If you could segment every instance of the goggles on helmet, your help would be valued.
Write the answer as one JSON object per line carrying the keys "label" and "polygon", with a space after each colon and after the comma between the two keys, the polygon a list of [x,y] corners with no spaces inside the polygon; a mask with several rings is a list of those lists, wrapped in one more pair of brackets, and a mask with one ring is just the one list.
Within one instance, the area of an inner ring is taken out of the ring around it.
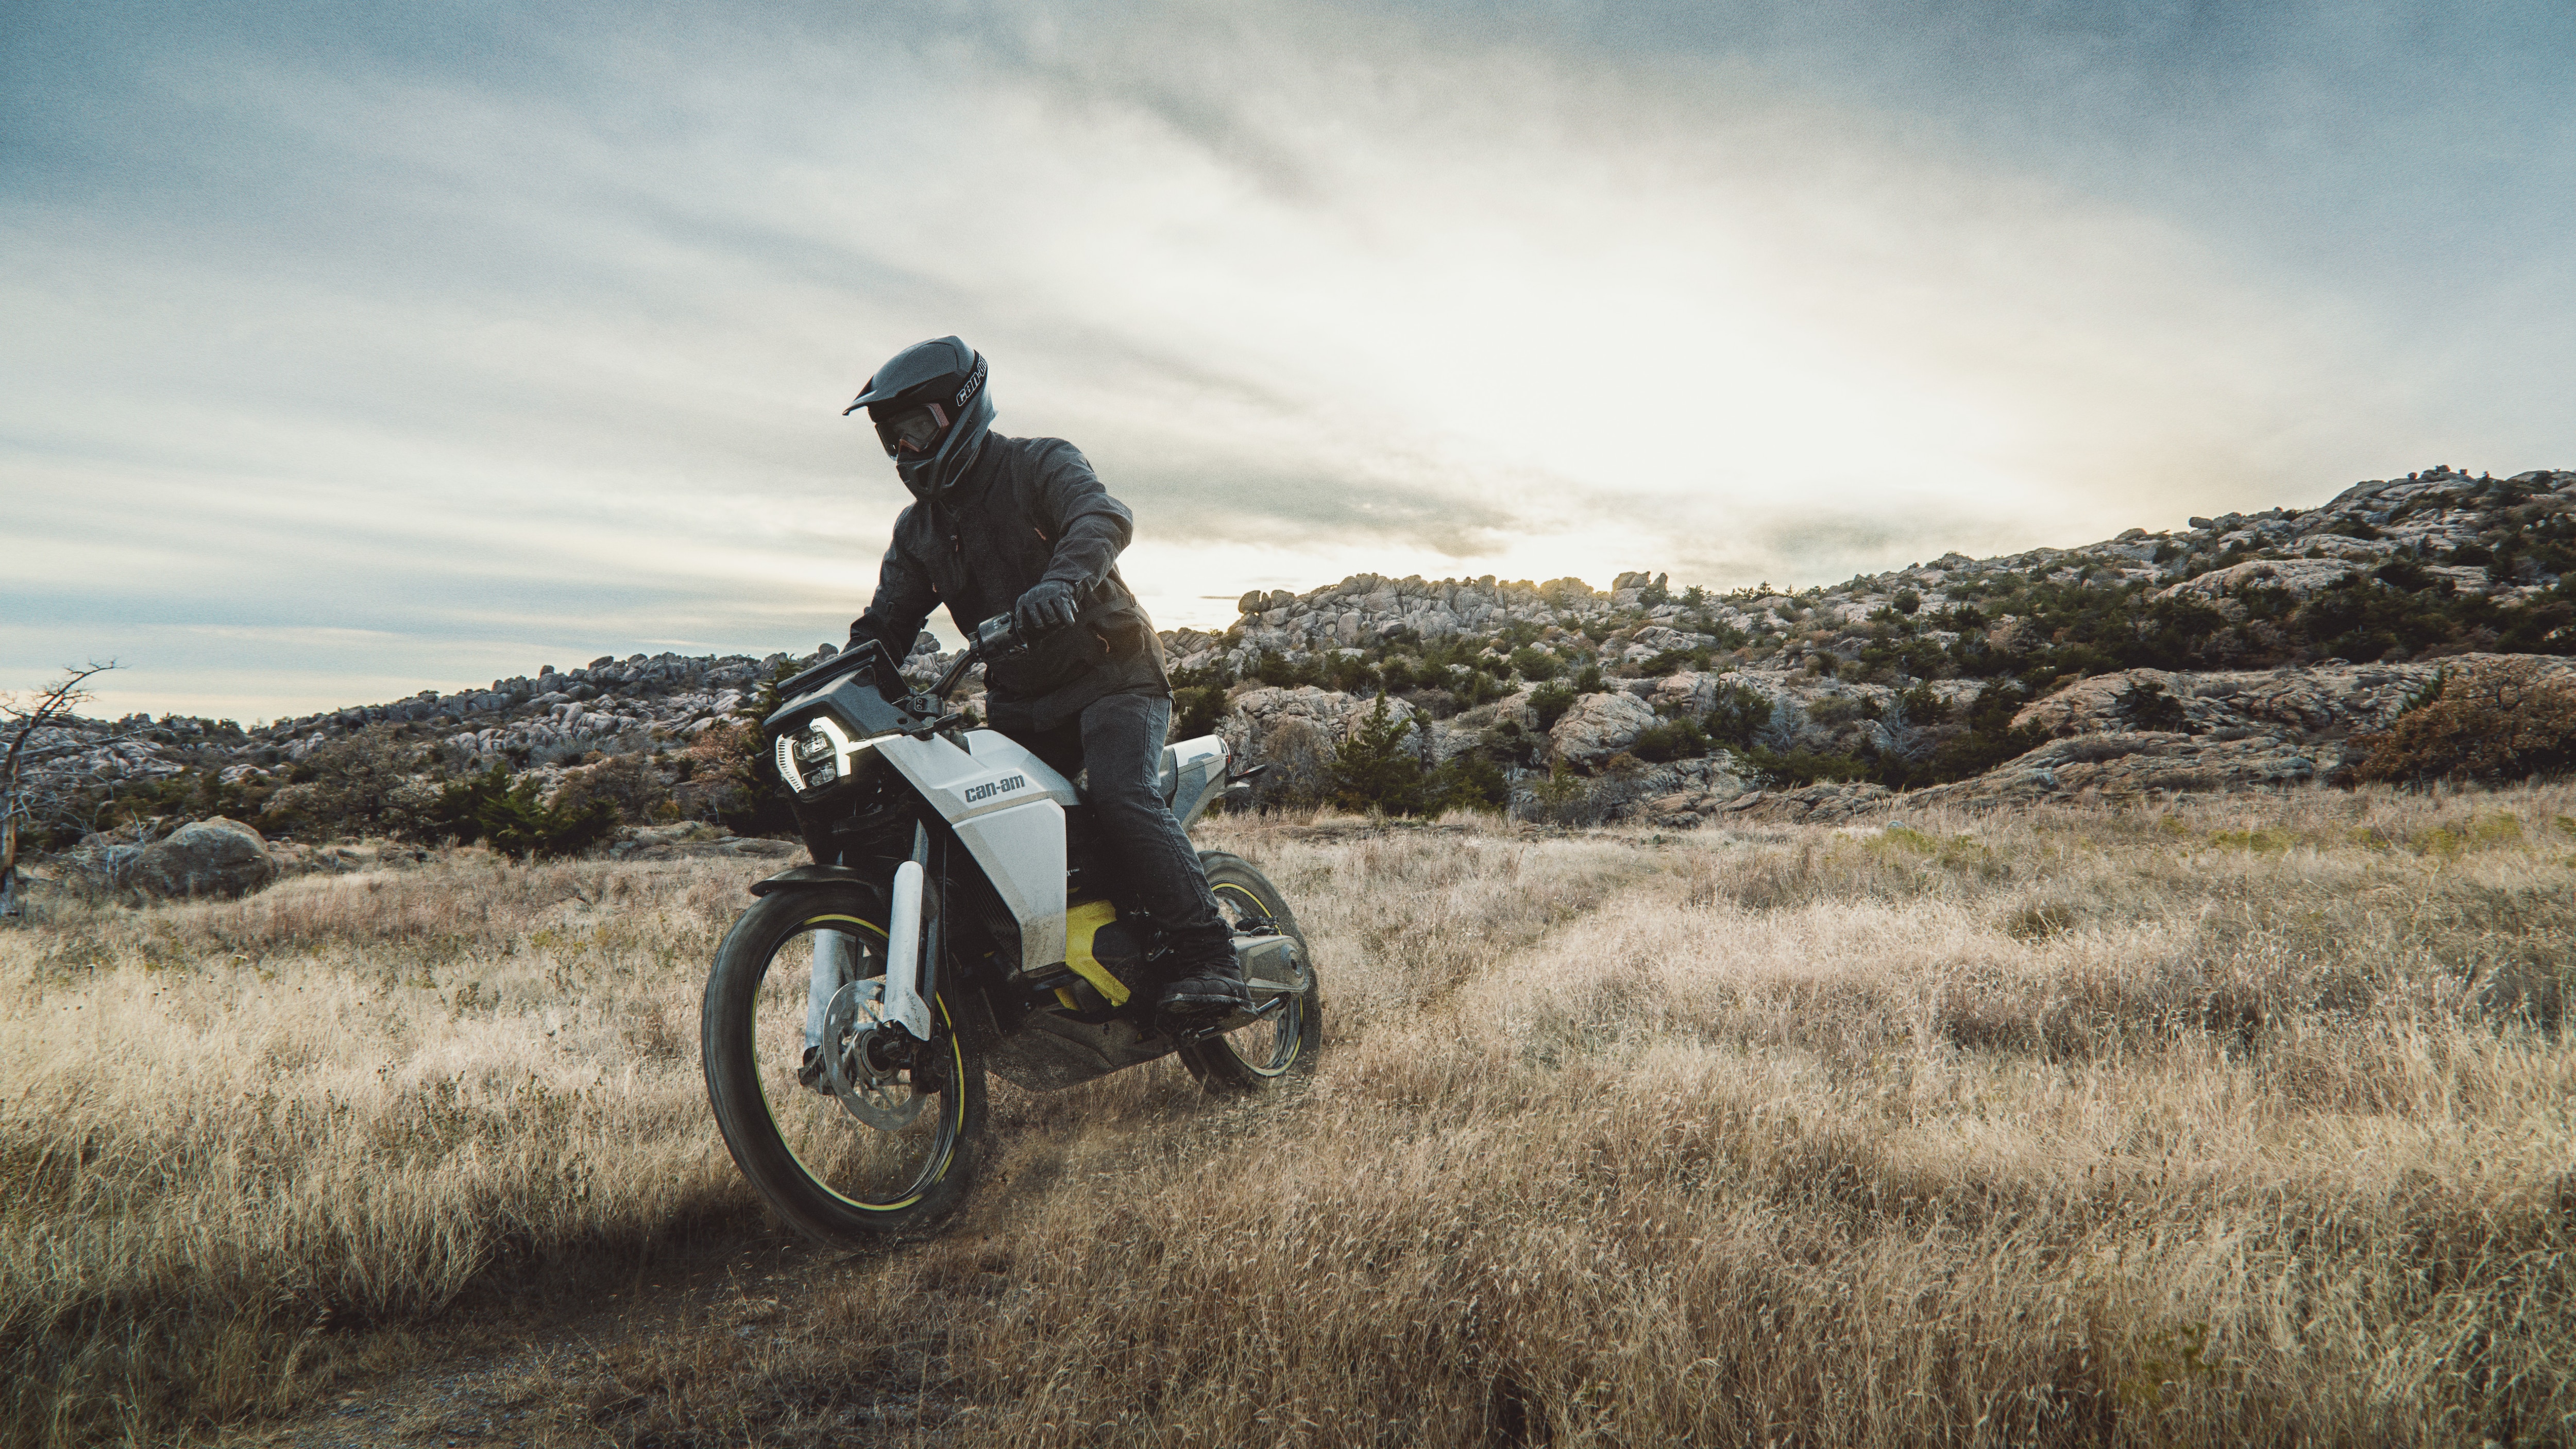
{"label": "goggles on helmet", "polygon": [[931,452],[951,421],[946,409],[936,403],[898,403],[882,408],[871,406],[870,415],[887,454],[896,457],[903,449],[919,455]]}

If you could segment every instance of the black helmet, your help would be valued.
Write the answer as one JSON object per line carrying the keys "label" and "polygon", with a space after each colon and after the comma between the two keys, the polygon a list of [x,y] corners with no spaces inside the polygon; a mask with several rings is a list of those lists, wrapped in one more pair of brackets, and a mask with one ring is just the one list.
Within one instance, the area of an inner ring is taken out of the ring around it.
{"label": "black helmet", "polygon": [[918,498],[929,500],[945,493],[973,463],[995,415],[987,389],[988,364],[958,337],[949,336],[906,347],[880,367],[843,414],[867,407],[887,454],[895,460],[903,483]]}

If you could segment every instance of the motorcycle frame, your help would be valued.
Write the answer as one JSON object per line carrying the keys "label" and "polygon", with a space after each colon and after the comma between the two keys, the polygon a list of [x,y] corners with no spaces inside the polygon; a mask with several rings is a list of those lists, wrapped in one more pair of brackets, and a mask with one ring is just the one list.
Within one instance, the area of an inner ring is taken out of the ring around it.
{"label": "motorcycle frame", "polygon": [[[806,671],[781,686],[787,701],[764,721],[800,816],[831,812],[833,796],[883,769],[893,773],[921,807],[910,857],[888,874],[829,863],[797,867],[757,884],[754,892],[855,884],[887,906],[886,1014],[919,1040],[929,1039],[930,1002],[948,954],[943,923],[952,872],[965,864],[947,844],[953,837],[1018,928],[1018,957],[992,978],[969,983],[995,1047],[994,1069],[1027,1087],[1059,1087],[1169,1053],[1179,1040],[1131,1020],[1086,1021],[1028,1009],[1001,977],[1032,981],[1065,969],[1067,940],[1067,809],[1082,803],[1073,783],[1018,742],[992,729],[968,729],[940,703],[970,662],[992,654],[999,620],[988,623],[939,683],[925,692],[893,698],[874,681],[899,678],[883,650],[870,645]],[[1158,766],[1159,790],[1185,831],[1234,780],[1223,740],[1206,735],[1165,746]],[[1262,994],[1294,990],[1303,974],[1283,938],[1237,938],[1237,950]],[[811,728],[831,740],[837,766],[833,779],[801,790],[785,746]]]}

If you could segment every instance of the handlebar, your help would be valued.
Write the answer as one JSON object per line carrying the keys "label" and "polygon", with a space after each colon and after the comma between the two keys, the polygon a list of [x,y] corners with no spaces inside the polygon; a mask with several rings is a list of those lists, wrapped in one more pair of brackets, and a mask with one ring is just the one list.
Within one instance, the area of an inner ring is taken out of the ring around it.
{"label": "handlebar", "polygon": [[1025,651],[1029,642],[1021,638],[1011,614],[1005,613],[993,617],[978,625],[971,643],[974,650],[985,660],[1006,659]]}
{"label": "handlebar", "polygon": [[[926,698],[931,704],[910,706],[915,712],[935,714],[969,669],[978,664],[1010,659],[1026,651],[1028,644],[1016,630],[1011,614],[993,616],[977,626],[959,653],[933,685],[916,698]],[[791,699],[815,689],[842,675],[877,664],[876,677],[889,682],[902,678],[889,650],[872,638],[800,672],[779,684],[780,698]],[[935,729],[950,721],[944,716],[920,728]]]}
{"label": "handlebar", "polygon": [[988,619],[976,626],[966,645],[927,692],[933,700],[943,701],[973,665],[1008,659],[1026,651],[1028,644],[1020,635],[1010,614],[1005,613]]}

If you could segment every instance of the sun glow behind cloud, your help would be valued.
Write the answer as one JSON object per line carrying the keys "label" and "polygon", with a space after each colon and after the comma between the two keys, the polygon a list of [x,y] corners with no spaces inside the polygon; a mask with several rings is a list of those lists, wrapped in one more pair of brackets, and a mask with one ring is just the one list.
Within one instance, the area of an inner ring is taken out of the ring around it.
{"label": "sun glow behind cloud", "polygon": [[[2392,370],[2399,319],[2245,244],[1869,95],[1746,56],[1573,41],[1544,25],[1458,26],[1382,9],[1249,4],[1006,9],[969,22],[937,8],[752,21],[569,10],[427,59],[424,40],[293,44],[330,26],[125,45],[92,94],[49,97],[74,159],[15,192],[0,299],[13,313],[2,491],[40,544],[0,593],[0,649],[23,675],[72,655],[120,653],[138,667],[113,702],[173,709],[219,695],[295,710],[685,640],[759,652],[831,639],[863,602],[900,493],[863,427],[835,414],[877,360],[916,338],[958,331],[993,358],[1003,430],[1074,438],[1141,521],[1126,570],[1165,624],[1224,622],[1233,593],[1375,572],[1593,578],[1644,566],[1707,584],[1809,583],[1938,554],[2085,540],[2202,511],[2311,500],[2465,435],[2426,418],[2511,389],[2467,387],[2460,363]],[[2505,446],[2575,441],[2562,417],[2506,431]]]}
{"label": "sun glow behind cloud", "polygon": [[[1595,574],[1652,563],[1721,585],[1904,561],[1962,544],[2028,543],[2175,517],[2271,468],[2317,467],[2309,437],[2292,459],[2280,423],[2365,388],[2343,369],[2291,362],[2354,350],[2331,307],[2258,293],[2170,226],[1912,141],[1886,118],[1820,109],[1743,65],[1677,74],[1607,72],[1508,49],[1393,78],[1334,55],[1302,56],[1296,35],[1236,33],[1198,53],[1243,61],[1121,106],[1115,35],[1081,54],[1082,105],[1016,91],[978,97],[994,155],[1015,158],[983,214],[1009,218],[960,242],[997,318],[1055,314],[1071,325],[1059,345],[1023,348],[1000,385],[1050,430],[1090,438],[1105,467],[1174,450],[1332,480],[1340,516],[1294,533],[1292,560],[1371,568],[1390,549],[1429,553],[1467,571]],[[1812,547],[1838,514],[1875,518],[1841,549]],[[1377,526],[1367,510],[1372,491],[1403,501],[1400,527]],[[1801,533],[1812,539],[1804,558],[1768,541]]]}

